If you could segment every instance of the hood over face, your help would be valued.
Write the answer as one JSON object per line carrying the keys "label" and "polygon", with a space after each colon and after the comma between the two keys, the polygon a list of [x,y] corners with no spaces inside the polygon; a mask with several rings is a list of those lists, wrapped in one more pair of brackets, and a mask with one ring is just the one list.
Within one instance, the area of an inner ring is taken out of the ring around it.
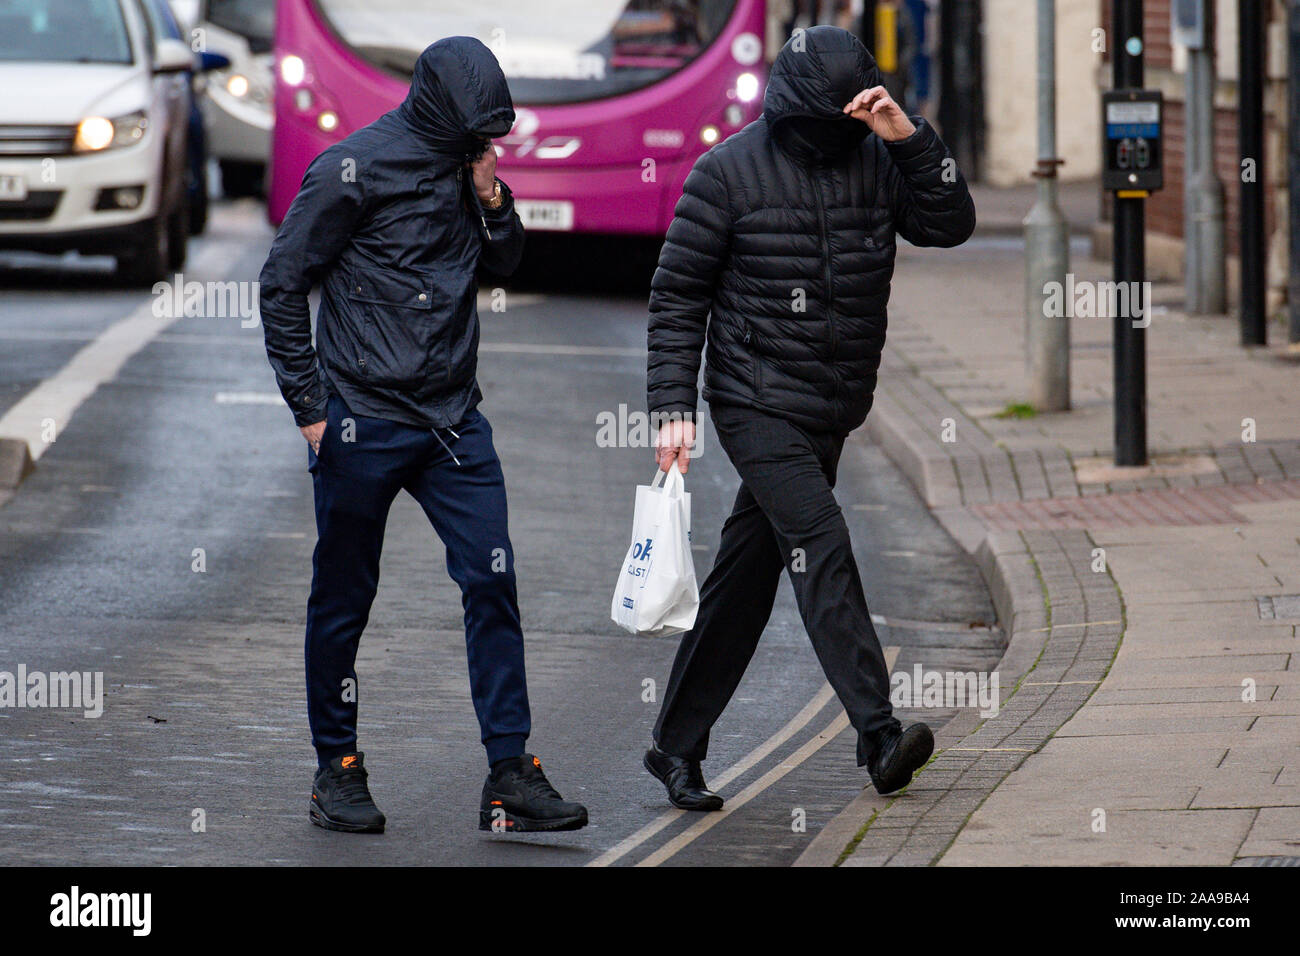
{"label": "hood over face", "polygon": [[480,137],[499,137],[508,133],[516,118],[506,78],[494,54],[480,40],[469,37],[449,37],[436,42],[425,49],[416,62],[409,92],[397,112],[430,143],[435,151],[461,158],[477,151]]}
{"label": "hood over face", "polygon": [[856,148],[871,132],[866,123],[842,113],[843,108],[862,90],[883,84],[882,77],[870,52],[851,32],[835,27],[821,24],[798,33],[787,42],[775,60],[765,93],[763,114],[776,140],[796,155],[833,158]]}

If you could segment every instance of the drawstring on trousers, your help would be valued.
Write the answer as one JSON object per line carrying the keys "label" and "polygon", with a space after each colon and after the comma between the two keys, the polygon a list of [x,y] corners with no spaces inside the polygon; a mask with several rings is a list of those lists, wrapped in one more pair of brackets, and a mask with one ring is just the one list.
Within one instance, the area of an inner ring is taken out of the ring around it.
{"label": "drawstring on trousers", "polygon": [[[430,429],[442,446],[447,452],[458,467],[462,464],[439,433],[437,428]],[[452,434],[454,438],[459,439],[460,437],[454,430],[449,427],[446,429]]]}

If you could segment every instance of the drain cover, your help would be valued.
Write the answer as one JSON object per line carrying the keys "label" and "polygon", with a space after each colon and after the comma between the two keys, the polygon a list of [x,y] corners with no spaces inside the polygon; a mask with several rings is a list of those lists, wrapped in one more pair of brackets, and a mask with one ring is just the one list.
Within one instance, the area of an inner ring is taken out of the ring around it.
{"label": "drain cover", "polygon": [[1264,857],[1240,857],[1231,865],[1236,866],[1267,867],[1293,867],[1300,866],[1300,857],[1288,856]]}
{"label": "drain cover", "polygon": [[1256,596],[1261,620],[1279,620],[1300,619],[1300,595],[1280,595],[1278,596]]}

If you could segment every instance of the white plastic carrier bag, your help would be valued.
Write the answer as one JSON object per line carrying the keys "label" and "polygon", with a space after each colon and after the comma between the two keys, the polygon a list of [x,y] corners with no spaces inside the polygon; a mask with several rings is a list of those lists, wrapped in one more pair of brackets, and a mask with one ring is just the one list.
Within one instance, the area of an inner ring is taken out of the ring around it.
{"label": "white plastic carrier bag", "polygon": [[684,478],[675,463],[667,472],[658,471],[651,485],[637,486],[632,540],[622,564],[611,607],[611,618],[621,627],[634,634],[660,636],[684,632],[694,626],[699,598],[690,543],[690,494],[684,491]]}

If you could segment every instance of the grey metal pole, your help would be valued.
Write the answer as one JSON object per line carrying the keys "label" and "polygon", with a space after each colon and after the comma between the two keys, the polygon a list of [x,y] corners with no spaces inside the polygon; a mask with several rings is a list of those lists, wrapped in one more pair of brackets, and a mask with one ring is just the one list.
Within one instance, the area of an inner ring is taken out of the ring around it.
{"label": "grey metal pole", "polygon": [[1300,343],[1300,0],[1290,0],[1287,8],[1288,20],[1287,26],[1288,38],[1287,50],[1288,76],[1287,91],[1288,159],[1289,276],[1287,296],[1288,300],[1288,343]]}
{"label": "grey metal pole", "polygon": [[1208,0],[1197,0],[1206,26],[1204,42],[1189,46],[1185,100],[1186,134],[1184,205],[1185,273],[1186,308],[1193,313],[1218,314],[1226,311],[1226,267],[1224,259],[1224,188],[1214,169],[1214,111],[1215,72],[1213,62],[1212,16]]}
{"label": "grey metal pole", "polygon": [[1031,402],[1040,411],[1064,411],[1070,407],[1070,333],[1068,308],[1060,315],[1048,315],[1047,297],[1053,283],[1058,284],[1055,301],[1061,302],[1068,269],[1069,242],[1068,225],[1058,204],[1057,168],[1062,161],[1056,156],[1055,0],[1037,0],[1037,101],[1038,123],[1037,200],[1024,221],[1026,256],[1026,346]]}

